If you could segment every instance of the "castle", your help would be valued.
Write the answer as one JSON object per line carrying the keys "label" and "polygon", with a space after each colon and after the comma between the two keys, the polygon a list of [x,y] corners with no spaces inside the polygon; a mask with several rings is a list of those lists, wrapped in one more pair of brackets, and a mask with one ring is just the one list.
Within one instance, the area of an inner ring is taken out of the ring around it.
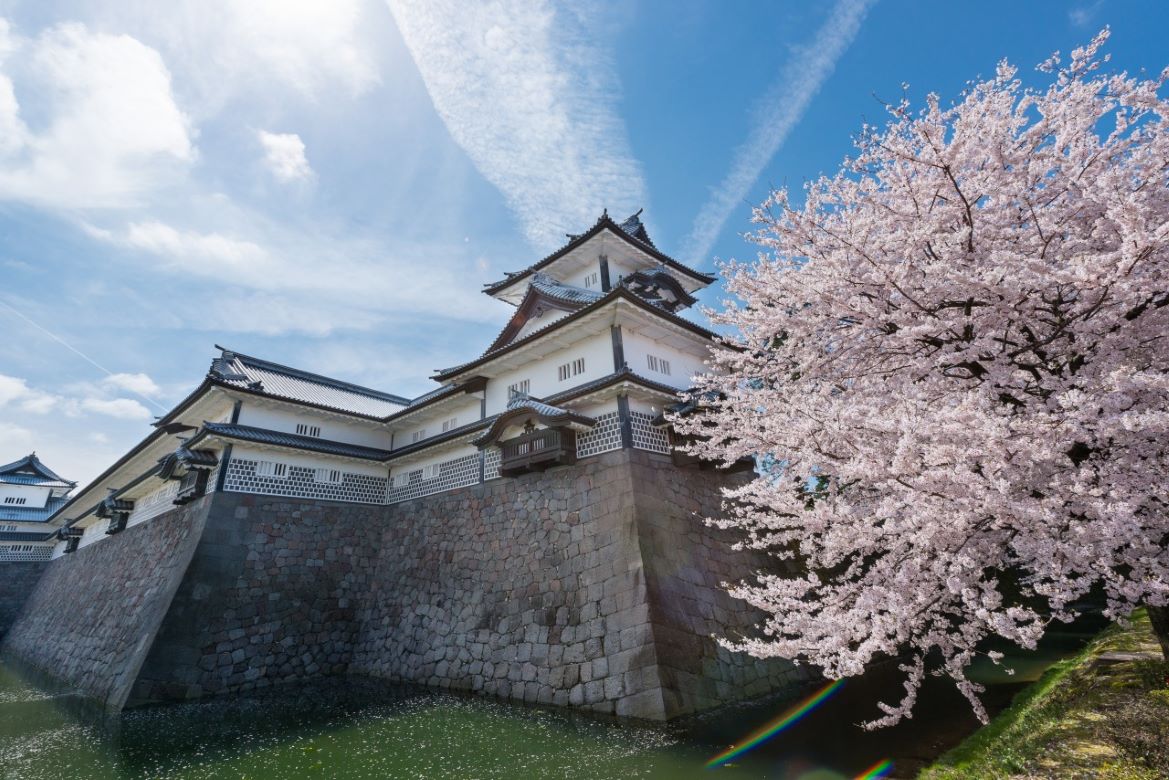
{"label": "castle", "polygon": [[51,559],[3,643],[4,650],[52,672],[112,710],[147,702],[225,693],[327,674],[358,674],[636,717],[666,719],[800,682],[802,674],[785,661],[763,662],[726,652],[710,637],[751,630],[758,615],[723,592],[722,583],[747,576],[766,561],[730,548],[731,539],[700,521],[719,510],[720,488],[747,477],[702,467],[674,449],[674,435],[663,414],[703,366],[716,335],[681,316],[712,279],[659,251],[637,213],[620,223],[604,214],[595,225],[540,261],[484,288],[516,310],[480,357],[436,373],[437,388],[412,400],[222,349],[199,386],[153,425],[153,432],[54,513],[61,525]]}

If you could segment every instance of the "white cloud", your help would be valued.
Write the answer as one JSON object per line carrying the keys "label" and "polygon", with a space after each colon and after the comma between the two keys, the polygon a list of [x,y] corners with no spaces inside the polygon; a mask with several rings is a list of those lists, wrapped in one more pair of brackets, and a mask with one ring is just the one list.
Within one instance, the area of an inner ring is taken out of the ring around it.
{"label": "white cloud", "polygon": [[259,130],[257,136],[265,152],[265,163],[274,177],[280,181],[287,182],[312,178],[313,171],[305,156],[305,145],[299,135],[292,133],[275,133]]}
{"label": "white cloud", "polygon": [[[3,446],[3,451],[7,453],[0,461],[6,462],[29,453],[34,444],[34,435],[30,430],[16,424],[0,420],[0,442]],[[24,453],[19,455],[14,453]]]}
{"label": "white cloud", "polygon": [[[91,413],[131,420],[144,420],[152,417],[148,409],[136,400],[125,398],[109,398],[97,388],[84,384],[80,384],[64,390],[68,395],[49,393],[29,386],[26,379],[0,374],[0,411],[44,415],[58,411],[73,417]],[[141,379],[150,380],[144,375],[120,374],[113,377],[114,381],[108,385],[118,388],[122,383],[142,384]]]}
{"label": "white cloud", "polygon": [[52,410],[58,399],[53,395],[31,388],[24,379],[16,377],[0,374],[0,408],[10,407],[26,413],[39,414],[45,414]]}
{"label": "white cloud", "polygon": [[811,43],[794,51],[771,88],[757,106],[755,120],[746,141],[736,149],[730,170],[701,209],[685,243],[684,258],[692,264],[701,267],[708,259],[707,255],[732,211],[740,206],[762,171],[782,145],[793,128],[798,125],[810,103],[835,68],[836,62],[852,42],[874,0],[838,0]]}
{"label": "white cloud", "polygon": [[1097,0],[1095,2],[1080,5],[1071,9],[1068,13],[1069,22],[1076,27],[1087,27],[1092,23],[1103,4],[1103,0]]}
{"label": "white cloud", "polygon": [[84,224],[83,229],[93,237],[115,245],[143,251],[163,259],[170,268],[182,268],[186,272],[244,283],[250,280],[257,284],[276,283],[270,274],[275,268],[268,252],[256,243],[215,233],[201,233],[193,231],[181,231],[161,221],[131,222],[123,231],[117,232]]}
{"label": "white cloud", "polygon": [[150,420],[154,416],[147,408],[136,400],[124,398],[109,399],[85,398],[77,402],[78,407],[85,412],[89,412],[127,420]]}
{"label": "white cloud", "polygon": [[[54,208],[123,207],[141,202],[145,194],[182,173],[195,156],[188,119],[176,104],[171,88],[170,74],[158,52],[129,36],[92,32],[82,24],[68,23],[49,28],[33,40],[13,36],[6,21],[0,20],[0,140],[0,200],[17,200]],[[29,96],[28,112],[17,101],[17,94]]]}
{"label": "white cloud", "polygon": [[108,388],[120,389],[147,397],[156,397],[161,394],[161,388],[146,373],[116,373],[108,376],[101,383]]}
{"label": "white cloud", "polygon": [[455,141],[465,150],[481,174],[501,191],[532,243],[545,248],[564,242],[564,233],[592,223],[606,205],[612,212],[632,211],[644,204],[645,190],[639,166],[630,151],[627,134],[615,108],[619,96],[610,52],[595,43],[598,23],[570,5],[556,8],[549,2],[501,0],[485,3],[465,3],[454,0],[388,0],[394,18],[421,74],[434,105]]}

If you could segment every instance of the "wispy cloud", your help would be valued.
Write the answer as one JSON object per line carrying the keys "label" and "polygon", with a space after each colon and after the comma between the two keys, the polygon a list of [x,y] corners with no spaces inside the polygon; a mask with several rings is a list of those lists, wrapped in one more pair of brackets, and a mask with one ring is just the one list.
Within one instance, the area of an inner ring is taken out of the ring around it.
{"label": "wispy cloud", "polygon": [[264,161],[271,174],[279,181],[286,182],[308,179],[313,176],[313,171],[306,157],[306,147],[299,135],[294,133],[274,133],[259,129],[257,136],[265,153]]}
{"label": "wispy cloud", "polygon": [[1104,3],[1104,0],[1095,0],[1095,2],[1079,4],[1068,11],[1068,18],[1070,23],[1075,26],[1082,28],[1091,25]]}
{"label": "wispy cloud", "polygon": [[740,205],[764,168],[781,147],[793,128],[799,123],[812,100],[832,73],[838,60],[851,44],[874,0],[838,0],[827,19],[811,42],[794,50],[771,88],[756,106],[754,123],[745,142],[736,149],[730,170],[713,192],[697,216],[685,244],[684,258],[699,267],[708,260],[707,256],[731,212]]}
{"label": "wispy cloud", "polygon": [[488,3],[467,3],[450,0],[387,0],[404,40],[420,72],[435,107],[453,137],[487,180],[500,190],[534,246],[546,248],[563,242],[565,232],[591,223],[605,206],[616,212],[641,206],[646,195],[640,168],[630,152],[626,130],[617,112],[618,89],[610,51],[598,44],[600,20],[567,5],[521,0],[498,0]]}
{"label": "wispy cloud", "polygon": [[133,399],[121,397],[108,397],[108,393],[99,388],[79,386],[80,394],[68,395],[53,393],[32,387],[22,378],[0,374],[0,415],[6,411],[13,411],[24,414],[45,415],[58,412],[71,417],[77,417],[92,413],[127,420],[149,420],[152,414],[144,405]]}

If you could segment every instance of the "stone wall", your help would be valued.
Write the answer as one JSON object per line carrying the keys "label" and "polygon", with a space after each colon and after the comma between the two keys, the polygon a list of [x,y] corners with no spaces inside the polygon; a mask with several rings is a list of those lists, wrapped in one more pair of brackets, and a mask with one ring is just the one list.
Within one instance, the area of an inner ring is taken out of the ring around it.
{"label": "stone wall", "polygon": [[358,602],[370,591],[369,554],[377,530],[385,520],[383,507],[221,492],[215,496],[202,540],[134,688],[130,704],[243,690],[312,677],[346,672],[356,631]]}
{"label": "stone wall", "polygon": [[372,593],[361,614],[362,629],[351,670],[375,676],[538,703],[584,707],[603,712],[651,718],[663,718],[661,690],[653,671],[655,660],[643,568],[636,540],[633,489],[625,451],[615,451],[566,468],[497,481],[392,507],[380,537]]}
{"label": "stone wall", "polygon": [[700,520],[718,509],[719,487],[734,476],[674,467],[668,456],[620,449],[545,472],[483,483],[387,507],[221,492],[52,562],[5,646],[113,707],[231,692],[324,675],[352,673],[536,703],[571,706],[623,716],[665,719],[798,683],[796,668],[783,661],[758,662],[721,650],[711,637],[749,628],[759,616],[721,591],[721,582],[747,577],[762,560],[728,549],[732,540]]}
{"label": "stone wall", "polygon": [[114,537],[49,562],[34,592],[0,648],[47,672],[111,709],[121,709],[202,534],[204,520],[212,498],[207,497],[170,511],[147,523],[130,527]]}
{"label": "stone wall", "polygon": [[734,551],[735,534],[706,526],[702,519],[719,514],[722,486],[744,482],[750,475],[733,475],[719,470],[677,469],[668,456],[635,453],[630,463],[631,477],[640,489],[634,494],[641,554],[645,562],[648,600],[667,719],[807,682],[808,670],[781,660],[764,661],[724,649],[711,639],[712,635],[731,637],[752,636],[763,615],[746,603],[727,594],[723,584],[747,579],[757,570],[776,567],[777,562],[756,551]]}
{"label": "stone wall", "polygon": [[366,674],[532,702],[572,706],[625,716],[665,719],[795,684],[804,679],[789,662],[757,662],[719,648],[710,635],[747,630],[760,616],[723,593],[719,583],[746,577],[762,560],[730,551],[728,534],[705,527],[702,518],[716,512],[726,473],[676,469],[668,456],[623,449],[568,467],[487,484],[393,507],[379,543],[370,600],[361,613],[361,632],[350,669]]}
{"label": "stone wall", "polygon": [[0,638],[1,640],[13,624],[25,603],[35,588],[49,561],[20,561],[0,563]]}

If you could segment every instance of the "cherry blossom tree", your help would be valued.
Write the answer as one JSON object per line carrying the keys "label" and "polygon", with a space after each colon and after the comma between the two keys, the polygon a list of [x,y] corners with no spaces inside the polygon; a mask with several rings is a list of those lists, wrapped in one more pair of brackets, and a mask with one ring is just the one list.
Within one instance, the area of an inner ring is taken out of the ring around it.
{"label": "cherry blossom tree", "polygon": [[712,523],[744,531],[744,545],[769,551],[783,563],[731,591],[765,613],[760,639],[728,639],[728,645],[761,657],[787,657],[818,665],[833,679],[860,674],[874,659],[904,658],[906,696],[868,725],[887,725],[910,713],[924,673],[949,674],[983,720],[987,716],[965,671],[992,636],[1032,648],[1052,620],[1070,621],[1086,596],[1102,594],[1110,617],[1123,618],[1137,605],[1150,606],[1169,654],[1169,102],[1159,96],[1169,70],[1152,79],[1105,72],[1107,29],[1062,64],[1057,54],[1041,67],[1040,88],[1025,87],[1006,63],[947,108],[932,94],[920,110],[893,104],[885,127],[866,126],[839,172],[806,185],[802,206],[780,189],[755,213],[759,259],[722,267],[731,299],[710,317],[734,330],[695,389],[699,412],[672,420],[681,433],[696,436],[691,453],[726,463],[751,456],[771,465],[747,485],[727,492],[726,514]]}

